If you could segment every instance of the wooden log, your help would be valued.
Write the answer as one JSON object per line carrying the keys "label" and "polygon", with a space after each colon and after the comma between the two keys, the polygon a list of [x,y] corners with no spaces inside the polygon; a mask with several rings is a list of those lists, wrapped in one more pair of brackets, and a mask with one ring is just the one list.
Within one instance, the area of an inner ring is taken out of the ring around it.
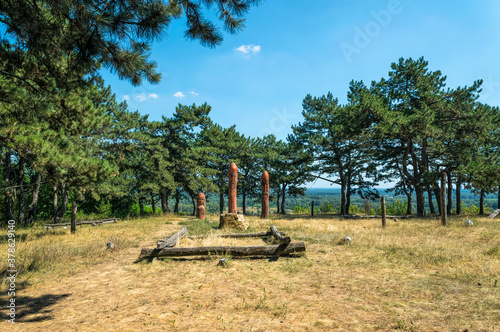
{"label": "wooden log", "polygon": [[[381,215],[342,215],[338,216],[347,219],[379,219],[383,216]],[[416,218],[416,216],[402,215],[404,216],[390,215],[386,215],[386,218],[390,218],[407,219]]]}
{"label": "wooden log", "polygon": [[262,256],[285,255],[303,252],[306,250],[304,242],[296,242],[296,243],[262,246],[246,246],[242,247],[234,246],[222,246],[200,247],[188,247],[166,248],[159,250],[146,248],[141,250],[141,253],[139,259],[143,259],[155,257],[168,257],[191,256],[222,255],[230,255],[234,257],[253,256]]}
{"label": "wooden log", "polygon": [[[272,232],[268,230],[268,232],[244,233],[224,234],[203,235],[195,236],[188,236],[188,239],[202,239],[207,238],[211,236],[225,238],[237,238],[258,237],[263,237],[272,236]],[[284,232],[279,232],[281,236],[285,236],[287,234]]]}
{"label": "wooden log", "polygon": [[74,200],[72,203],[71,221],[71,232],[72,234],[76,233],[76,218],[77,208],[77,204]]}
{"label": "wooden log", "polygon": [[289,236],[283,237],[285,236],[281,236],[277,230],[276,226],[272,225],[270,228],[271,231],[276,240],[280,242],[281,243],[288,244],[291,242],[291,238]]}
{"label": "wooden log", "polygon": [[76,223],[78,224],[93,224],[106,223],[115,222],[120,219],[116,218],[111,218],[109,219],[94,220],[88,221],[82,221]]}
{"label": "wooden log", "polygon": [[180,231],[171,236],[171,237],[160,240],[157,245],[157,249],[162,249],[168,247],[174,247],[177,242],[187,234],[187,228],[185,225]]}
{"label": "wooden log", "polygon": [[[76,222],[76,225],[83,225],[88,224],[93,225],[102,224],[113,223],[120,219],[119,218],[115,218],[113,219],[105,219],[90,221],[82,221]],[[66,223],[49,224],[43,225],[47,228],[60,227],[69,226],[71,225],[71,221]]]}
{"label": "wooden log", "polygon": [[488,217],[489,219],[493,219],[494,218],[498,215],[500,214],[500,209],[495,210],[492,214],[491,213]]}
{"label": "wooden log", "polygon": [[382,223],[382,227],[386,228],[386,208],[385,197],[381,197],[381,207]]}

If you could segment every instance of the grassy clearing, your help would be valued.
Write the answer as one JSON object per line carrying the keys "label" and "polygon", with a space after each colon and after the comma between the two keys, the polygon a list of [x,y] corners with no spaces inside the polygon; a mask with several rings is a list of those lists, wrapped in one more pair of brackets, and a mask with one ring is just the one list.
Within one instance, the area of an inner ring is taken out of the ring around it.
{"label": "grassy clearing", "polygon": [[[154,247],[157,240],[179,230],[185,224],[191,235],[219,233],[216,215],[205,220],[152,218],[96,227],[80,228],[73,237],[68,231],[20,231],[17,236],[24,237],[17,249],[23,269],[18,276],[27,283],[20,296],[36,298],[48,295],[67,296],[51,303],[50,313],[30,310],[15,326],[21,330],[88,330],[99,326],[101,330],[238,331],[371,331],[500,331],[500,221],[473,217],[474,227],[465,227],[465,217],[451,218],[449,227],[440,227],[438,219],[389,221],[387,229],[381,229],[380,220],[313,219],[293,216],[266,221],[251,217],[249,232],[266,230],[273,224],[297,241],[306,241],[307,253],[302,258],[256,259],[226,257],[228,264],[218,267],[219,257],[164,259],[154,263],[133,263],[142,246]],[[183,239],[179,246],[218,245],[265,245],[271,242],[260,239],[223,239],[213,236],[204,239]],[[106,251],[104,244],[110,240],[118,246],[114,252]],[[352,239],[351,245],[341,241],[346,235]],[[0,250],[8,248],[3,240]]]}

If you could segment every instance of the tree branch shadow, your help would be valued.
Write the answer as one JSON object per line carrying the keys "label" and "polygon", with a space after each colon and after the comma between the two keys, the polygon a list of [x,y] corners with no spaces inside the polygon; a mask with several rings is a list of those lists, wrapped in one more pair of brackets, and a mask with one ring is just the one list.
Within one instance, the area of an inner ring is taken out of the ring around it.
{"label": "tree branch shadow", "polygon": [[[69,294],[46,294],[38,297],[22,296],[15,296],[15,322],[39,322],[53,319],[51,306],[71,295]],[[1,319],[6,320],[11,319],[7,307],[10,302],[9,298],[3,296],[0,300],[0,306],[6,309],[1,312]],[[31,315],[37,315],[36,317],[30,318]]]}

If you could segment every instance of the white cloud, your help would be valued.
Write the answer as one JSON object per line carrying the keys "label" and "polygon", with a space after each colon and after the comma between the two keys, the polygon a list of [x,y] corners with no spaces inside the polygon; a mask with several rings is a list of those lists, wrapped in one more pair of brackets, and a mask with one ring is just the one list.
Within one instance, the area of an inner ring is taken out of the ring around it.
{"label": "white cloud", "polygon": [[244,54],[255,53],[256,53],[260,52],[261,48],[260,45],[255,45],[252,44],[248,45],[242,45],[239,47],[235,49],[235,50]]}
{"label": "white cloud", "polygon": [[196,91],[191,91],[190,94],[196,96],[200,94],[195,92]]}
{"label": "white cloud", "polygon": [[[140,93],[135,96],[137,100],[137,101],[142,102],[146,101],[150,99],[157,99],[158,97],[158,95],[154,93],[150,93],[147,95],[144,93]],[[130,98],[128,95],[127,97],[130,99]],[[127,98],[126,100],[128,100]]]}
{"label": "white cloud", "polygon": [[130,100],[130,96],[128,95],[124,95],[123,98],[125,100]]}
{"label": "white cloud", "polygon": [[176,92],[173,96],[179,98],[185,97],[185,96],[182,92],[178,91],[180,92]]}

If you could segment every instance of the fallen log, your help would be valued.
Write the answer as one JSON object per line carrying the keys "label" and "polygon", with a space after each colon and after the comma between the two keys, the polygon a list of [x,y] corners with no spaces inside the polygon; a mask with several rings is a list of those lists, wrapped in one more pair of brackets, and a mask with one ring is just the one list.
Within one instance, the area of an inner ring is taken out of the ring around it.
{"label": "fallen log", "polygon": [[494,218],[498,215],[500,214],[500,209],[495,210],[492,214],[491,213],[488,217],[489,219],[493,219]]}
{"label": "fallen log", "polygon": [[[383,217],[380,215],[340,215],[339,217],[347,219],[379,219]],[[406,219],[415,218],[415,216],[404,215],[402,216],[390,215],[386,215],[386,218],[391,219],[389,218]]]}
{"label": "fallen log", "polygon": [[[81,225],[90,224],[94,226],[97,225],[102,224],[113,223],[120,219],[117,218],[112,218],[114,219],[105,219],[89,221],[82,221],[76,222],[76,225]],[[44,225],[46,229],[47,228],[62,227],[71,225],[71,221],[66,223],[48,224]]]}
{"label": "fallen log", "polygon": [[82,221],[76,223],[78,224],[91,224],[106,223],[110,223],[115,222],[120,219],[118,218],[112,218],[108,219],[95,220],[87,221]]}
{"label": "fallen log", "polygon": [[[225,238],[237,238],[258,237],[262,237],[271,236],[273,235],[271,231],[266,232],[245,233],[224,234],[203,235],[195,236],[188,236],[188,239],[202,239],[207,238],[211,236]],[[280,232],[278,233],[285,237],[286,233],[284,232]]]}
{"label": "fallen log", "polygon": [[167,248],[159,250],[146,248],[141,250],[139,260],[155,257],[167,257],[190,256],[222,255],[228,255],[236,257],[249,256],[264,256],[287,255],[305,251],[306,250],[304,242],[296,242],[296,243],[262,246],[246,246],[242,247],[236,246],[222,246],[200,247],[187,247]]}
{"label": "fallen log", "polygon": [[169,238],[161,239],[163,240],[158,241],[157,248],[155,249],[162,249],[168,247],[174,247],[178,240],[179,240],[184,237],[187,233],[187,228],[185,225],[181,230],[173,235]]}
{"label": "fallen log", "polygon": [[288,236],[285,237],[280,234],[277,230],[276,226],[272,225],[270,228],[271,232],[275,239],[281,243],[288,244],[291,242],[291,238]]}

